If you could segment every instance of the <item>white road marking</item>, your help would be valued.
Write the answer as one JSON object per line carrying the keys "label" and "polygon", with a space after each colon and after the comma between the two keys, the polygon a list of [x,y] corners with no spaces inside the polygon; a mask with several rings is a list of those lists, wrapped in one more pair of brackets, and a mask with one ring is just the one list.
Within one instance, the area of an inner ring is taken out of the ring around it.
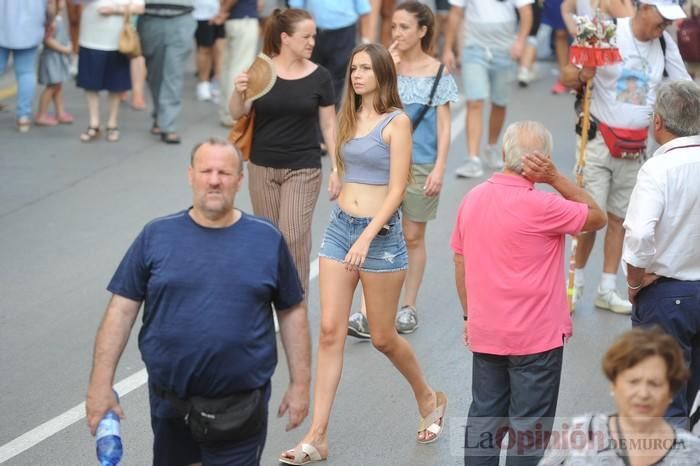
{"label": "white road marking", "polygon": [[[79,421],[85,417],[85,403],[83,402],[52,419],[31,430],[0,447],[0,464],[16,456],[44,440]],[[147,374],[145,369],[143,369],[115,384],[114,388],[121,397],[142,386],[147,382]]]}
{"label": "white road marking", "polygon": [[[85,403],[83,402],[5,444],[0,447],[0,465],[77,422],[85,418]],[[114,387],[121,398],[122,397],[147,383],[147,373],[144,368],[114,385]],[[462,107],[452,119],[451,130],[451,143],[455,140],[456,136],[461,133],[464,127],[466,108],[462,101],[455,106]],[[319,272],[319,261],[317,257],[310,265],[310,281],[317,279]]]}

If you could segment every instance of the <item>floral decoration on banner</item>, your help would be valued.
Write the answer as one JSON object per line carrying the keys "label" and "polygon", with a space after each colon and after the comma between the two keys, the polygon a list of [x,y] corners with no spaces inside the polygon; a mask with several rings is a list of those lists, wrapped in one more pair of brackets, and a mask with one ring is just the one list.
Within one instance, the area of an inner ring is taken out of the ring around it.
{"label": "floral decoration on banner", "polygon": [[585,16],[575,16],[575,20],[577,28],[577,32],[570,50],[570,63],[577,65],[591,67],[603,66],[613,64],[622,61],[620,54],[615,42],[616,28],[615,22],[611,19],[604,17],[600,10],[596,10],[596,15],[592,18]]}

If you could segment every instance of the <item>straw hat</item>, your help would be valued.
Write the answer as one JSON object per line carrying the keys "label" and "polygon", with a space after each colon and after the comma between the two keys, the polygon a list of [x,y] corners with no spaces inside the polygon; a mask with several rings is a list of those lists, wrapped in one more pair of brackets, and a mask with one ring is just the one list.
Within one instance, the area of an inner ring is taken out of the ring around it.
{"label": "straw hat", "polygon": [[247,71],[248,77],[248,88],[246,92],[246,102],[252,101],[265,95],[274,85],[277,76],[274,64],[270,57],[261,52]]}

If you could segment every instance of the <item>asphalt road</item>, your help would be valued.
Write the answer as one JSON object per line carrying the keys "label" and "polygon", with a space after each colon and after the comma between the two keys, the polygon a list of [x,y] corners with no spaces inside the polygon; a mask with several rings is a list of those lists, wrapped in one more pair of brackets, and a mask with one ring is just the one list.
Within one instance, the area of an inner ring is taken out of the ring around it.
{"label": "asphalt road", "polygon": [[[81,92],[69,83],[66,93],[67,108],[77,116],[75,125],[32,129],[27,135],[15,132],[12,108],[0,113],[0,386],[0,462],[9,456],[7,465],[95,465],[94,443],[80,415],[88,378],[95,332],[109,297],[104,288],[129,244],[147,220],[188,207],[191,198],[185,175],[191,146],[209,136],[227,134],[217,123],[216,106],[194,101],[194,81],[189,79],[181,122],[183,145],[167,147],[148,133],[149,115],[122,105],[122,140],[114,145],[103,140],[81,145],[77,135],[87,125],[85,104]],[[466,155],[462,118],[452,126],[459,130],[453,142],[437,221],[430,223],[427,236],[429,260],[418,303],[420,330],[408,337],[431,384],[450,396],[446,436],[431,446],[418,446],[414,440],[418,416],[410,389],[390,363],[368,343],[349,338],[346,346],[344,371],[329,430],[331,445],[329,465],[462,465],[463,427],[470,397],[471,356],[462,343],[462,322],[453,279],[452,257],[448,244],[457,206],[463,195],[481,180],[456,179],[452,173]],[[612,409],[608,388],[599,366],[602,353],[615,336],[630,326],[629,318],[593,308],[593,293],[601,268],[601,248],[597,245],[587,271],[588,288],[574,319],[575,335],[566,347],[558,416]],[[544,122],[555,136],[554,160],[562,171],[572,173],[574,150],[572,96],[552,96],[547,92],[554,79],[545,65],[542,78],[525,90],[514,88],[507,120],[532,119]],[[118,369],[116,381],[126,380],[133,390],[121,398],[128,418],[121,423],[125,448],[124,465],[150,465],[152,436],[149,423],[147,391],[138,373],[143,367],[136,345],[136,327]],[[285,421],[272,417],[262,464],[275,465],[278,453],[299,441],[310,421],[292,432],[284,433]],[[323,191],[313,221],[314,255],[318,246],[331,204]],[[286,386],[287,374],[283,356],[273,381],[271,412],[275,412]],[[316,279],[311,284],[309,316],[315,348],[319,323],[318,287]],[[238,207],[251,212],[246,188],[237,199]],[[43,431],[54,434],[37,444],[43,433],[34,429],[48,421]],[[452,117],[459,116],[462,104],[455,106]]]}

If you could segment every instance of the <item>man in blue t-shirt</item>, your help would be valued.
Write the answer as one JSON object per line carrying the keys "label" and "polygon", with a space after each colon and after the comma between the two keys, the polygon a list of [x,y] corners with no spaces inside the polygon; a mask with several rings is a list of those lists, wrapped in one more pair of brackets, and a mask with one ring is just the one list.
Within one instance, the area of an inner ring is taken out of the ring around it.
{"label": "man in blue t-shirt", "polygon": [[[266,435],[267,407],[270,395],[270,380],[277,362],[272,304],[277,311],[282,342],[286,352],[290,374],[290,384],[279,408],[279,413],[289,412],[288,430],[300,424],[308,413],[310,374],[310,339],[302,288],[288,248],[280,232],[269,222],[234,209],[234,200],[243,180],[242,161],[239,151],[228,142],[211,139],[193,149],[188,175],[193,194],[193,205],[189,209],[151,221],[144,227],[127,252],[107,288],[113,294],[96,337],[93,365],[86,403],[88,424],[94,436],[98,423],[109,409],[123,417],[123,412],[112,391],[116,367],[140,308],[144,302],[143,324],[138,337],[139,347],[148,372],[152,427],[154,434],[154,465],[186,465],[224,460],[223,464],[255,465],[259,462]],[[179,405],[196,396],[215,401],[238,394],[245,395],[256,391],[262,394],[259,412],[265,412],[251,435],[227,439],[215,447],[195,441]]]}

